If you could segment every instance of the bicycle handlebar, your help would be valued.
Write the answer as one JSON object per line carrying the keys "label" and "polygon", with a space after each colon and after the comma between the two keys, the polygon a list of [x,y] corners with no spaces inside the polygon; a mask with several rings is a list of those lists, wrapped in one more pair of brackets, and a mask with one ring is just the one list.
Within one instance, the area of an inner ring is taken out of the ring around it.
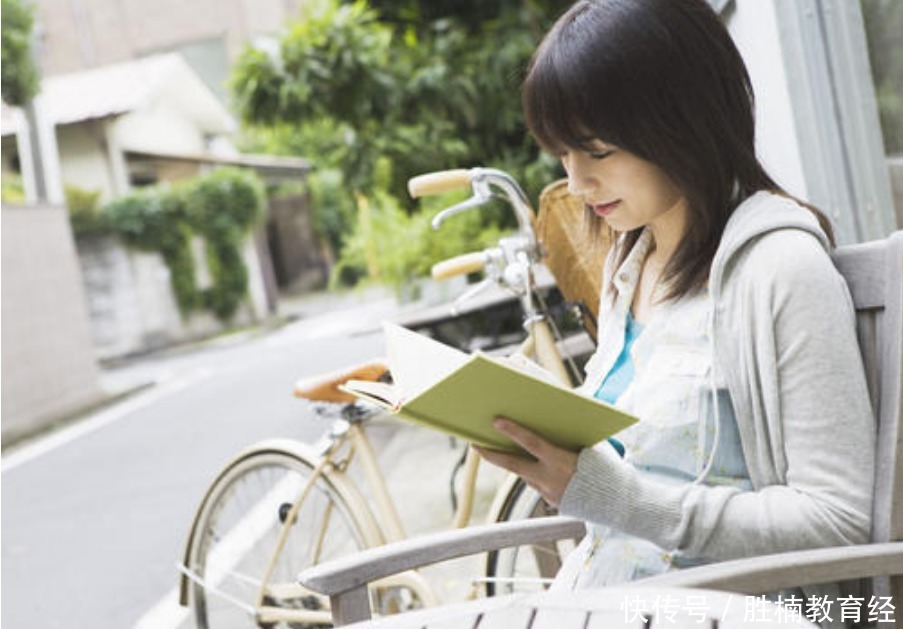
{"label": "bicycle handlebar", "polygon": [[435,230],[450,216],[481,206],[495,199],[503,200],[514,212],[518,225],[518,232],[516,236],[502,238],[497,246],[478,252],[466,254],[437,263],[432,270],[433,279],[441,279],[485,269],[488,276],[485,280],[456,299],[454,309],[461,303],[493,283],[512,290],[521,297],[525,313],[531,317],[535,310],[533,303],[533,266],[542,256],[533,227],[534,213],[526,195],[514,178],[505,172],[497,169],[477,167],[433,172],[414,177],[408,181],[409,192],[415,198],[468,188],[472,188],[472,195],[465,200],[445,208],[433,217],[432,225]]}
{"label": "bicycle handlebar", "polygon": [[469,199],[445,209],[435,216],[432,223],[434,229],[438,228],[445,219],[460,212],[482,205],[494,198],[502,198],[510,205],[516,217],[520,234],[527,242],[529,249],[537,246],[533,226],[534,212],[526,195],[514,178],[507,173],[497,169],[477,167],[469,169],[456,169],[429,173],[411,178],[408,183],[409,194],[416,198],[472,187],[474,193]]}
{"label": "bicycle handlebar", "polygon": [[465,169],[456,169],[452,170],[440,171],[417,176],[410,179],[408,183],[408,191],[412,198],[417,198],[439,194],[446,192],[468,188],[471,184],[470,172]]}
{"label": "bicycle handlebar", "polygon": [[479,251],[464,254],[436,263],[431,270],[432,277],[437,280],[447,279],[454,276],[472,273],[484,269],[487,263],[485,252]]}

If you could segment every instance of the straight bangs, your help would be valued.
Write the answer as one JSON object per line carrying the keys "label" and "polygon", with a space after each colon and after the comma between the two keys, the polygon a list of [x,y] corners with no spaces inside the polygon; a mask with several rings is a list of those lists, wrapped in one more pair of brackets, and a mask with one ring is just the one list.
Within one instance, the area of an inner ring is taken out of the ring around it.
{"label": "straight bangs", "polygon": [[586,2],[578,2],[558,21],[537,49],[532,59],[523,85],[522,104],[527,127],[544,150],[557,155],[566,149],[584,149],[588,140],[596,139],[615,143],[621,134],[609,127],[619,127],[618,98],[600,98],[599,95],[617,93],[619,84],[613,64],[587,63],[597,48],[607,48],[606,40],[610,40],[618,21],[611,10],[602,10]]}
{"label": "straight bangs", "polygon": [[632,141],[638,121],[634,111],[638,100],[632,68],[637,66],[639,61],[629,45],[630,38],[638,36],[629,20],[629,5],[599,4],[582,1],[572,6],[549,32],[534,54],[523,85],[522,105],[528,129],[543,149],[553,154],[559,154],[566,149],[585,150],[588,141],[600,140],[643,155],[644,151]]}
{"label": "straight bangs", "polygon": [[578,93],[568,85],[569,81],[554,66],[554,61],[546,56],[538,58],[537,63],[532,66],[523,86],[522,103],[528,129],[542,148],[552,154],[557,155],[568,149],[579,149],[592,134],[590,112],[583,110]]}

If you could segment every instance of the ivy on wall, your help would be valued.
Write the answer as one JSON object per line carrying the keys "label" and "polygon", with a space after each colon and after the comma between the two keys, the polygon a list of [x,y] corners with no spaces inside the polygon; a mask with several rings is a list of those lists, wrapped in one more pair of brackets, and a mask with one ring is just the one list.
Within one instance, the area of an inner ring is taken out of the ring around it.
{"label": "ivy on wall", "polygon": [[[73,226],[78,235],[105,233],[118,235],[126,245],[139,250],[159,253],[170,270],[171,287],[182,316],[201,310],[208,310],[225,323],[231,320],[247,294],[248,272],[242,258],[241,247],[245,237],[264,215],[265,195],[263,183],[252,172],[230,168],[223,168],[176,186],[154,186],[112,201],[101,209],[101,219],[91,222],[90,229],[79,229],[79,222],[73,219]],[[197,285],[195,260],[191,247],[192,239],[196,236],[203,238],[207,265],[212,281],[210,287],[202,290]]]}
{"label": "ivy on wall", "polygon": [[265,200],[264,184],[248,172],[235,169],[221,169],[198,179],[188,188],[184,197],[188,222],[194,232],[204,237],[206,242],[206,260],[213,280],[212,287],[204,293],[204,306],[222,320],[227,320],[232,317],[247,292],[248,274],[241,256],[241,245],[244,237],[262,217]]}

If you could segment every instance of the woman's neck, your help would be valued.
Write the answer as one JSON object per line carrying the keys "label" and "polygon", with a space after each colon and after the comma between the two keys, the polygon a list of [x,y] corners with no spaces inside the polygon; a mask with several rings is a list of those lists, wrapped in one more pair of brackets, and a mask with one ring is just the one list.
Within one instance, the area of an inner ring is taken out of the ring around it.
{"label": "woman's neck", "polygon": [[686,200],[682,197],[669,209],[647,225],[652,234],[653,245],[649,255],[667,264],[678,247],[685,231],[687,219]]}
{"label": "woman's neck", "polygon": [[680,243],[686,223],[686,211],[685,202],[682,198],[676,205],[648,225],[652,235],[652,243],[644,261],[632,303],[633,316],[640,324],[645,324],[651,316],[661,297],[665,271]]}

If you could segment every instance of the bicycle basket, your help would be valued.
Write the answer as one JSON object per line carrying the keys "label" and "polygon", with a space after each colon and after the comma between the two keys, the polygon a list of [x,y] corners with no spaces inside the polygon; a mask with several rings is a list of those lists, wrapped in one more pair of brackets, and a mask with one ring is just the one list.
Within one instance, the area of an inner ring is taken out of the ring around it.
{"label": "bicycle basket", "polygon": [[594,331],[598,314],[603,263],[610,245],[604,236],[594,239],[586,224],[582,201],[568,193],[566,180],[562,179],[546,186],[540,195],[539,210],[536,225],[537,236],[545,251],[544,264],[549,268],[565,300],[579,305],[589,321],[585,321],[587,330]]}

